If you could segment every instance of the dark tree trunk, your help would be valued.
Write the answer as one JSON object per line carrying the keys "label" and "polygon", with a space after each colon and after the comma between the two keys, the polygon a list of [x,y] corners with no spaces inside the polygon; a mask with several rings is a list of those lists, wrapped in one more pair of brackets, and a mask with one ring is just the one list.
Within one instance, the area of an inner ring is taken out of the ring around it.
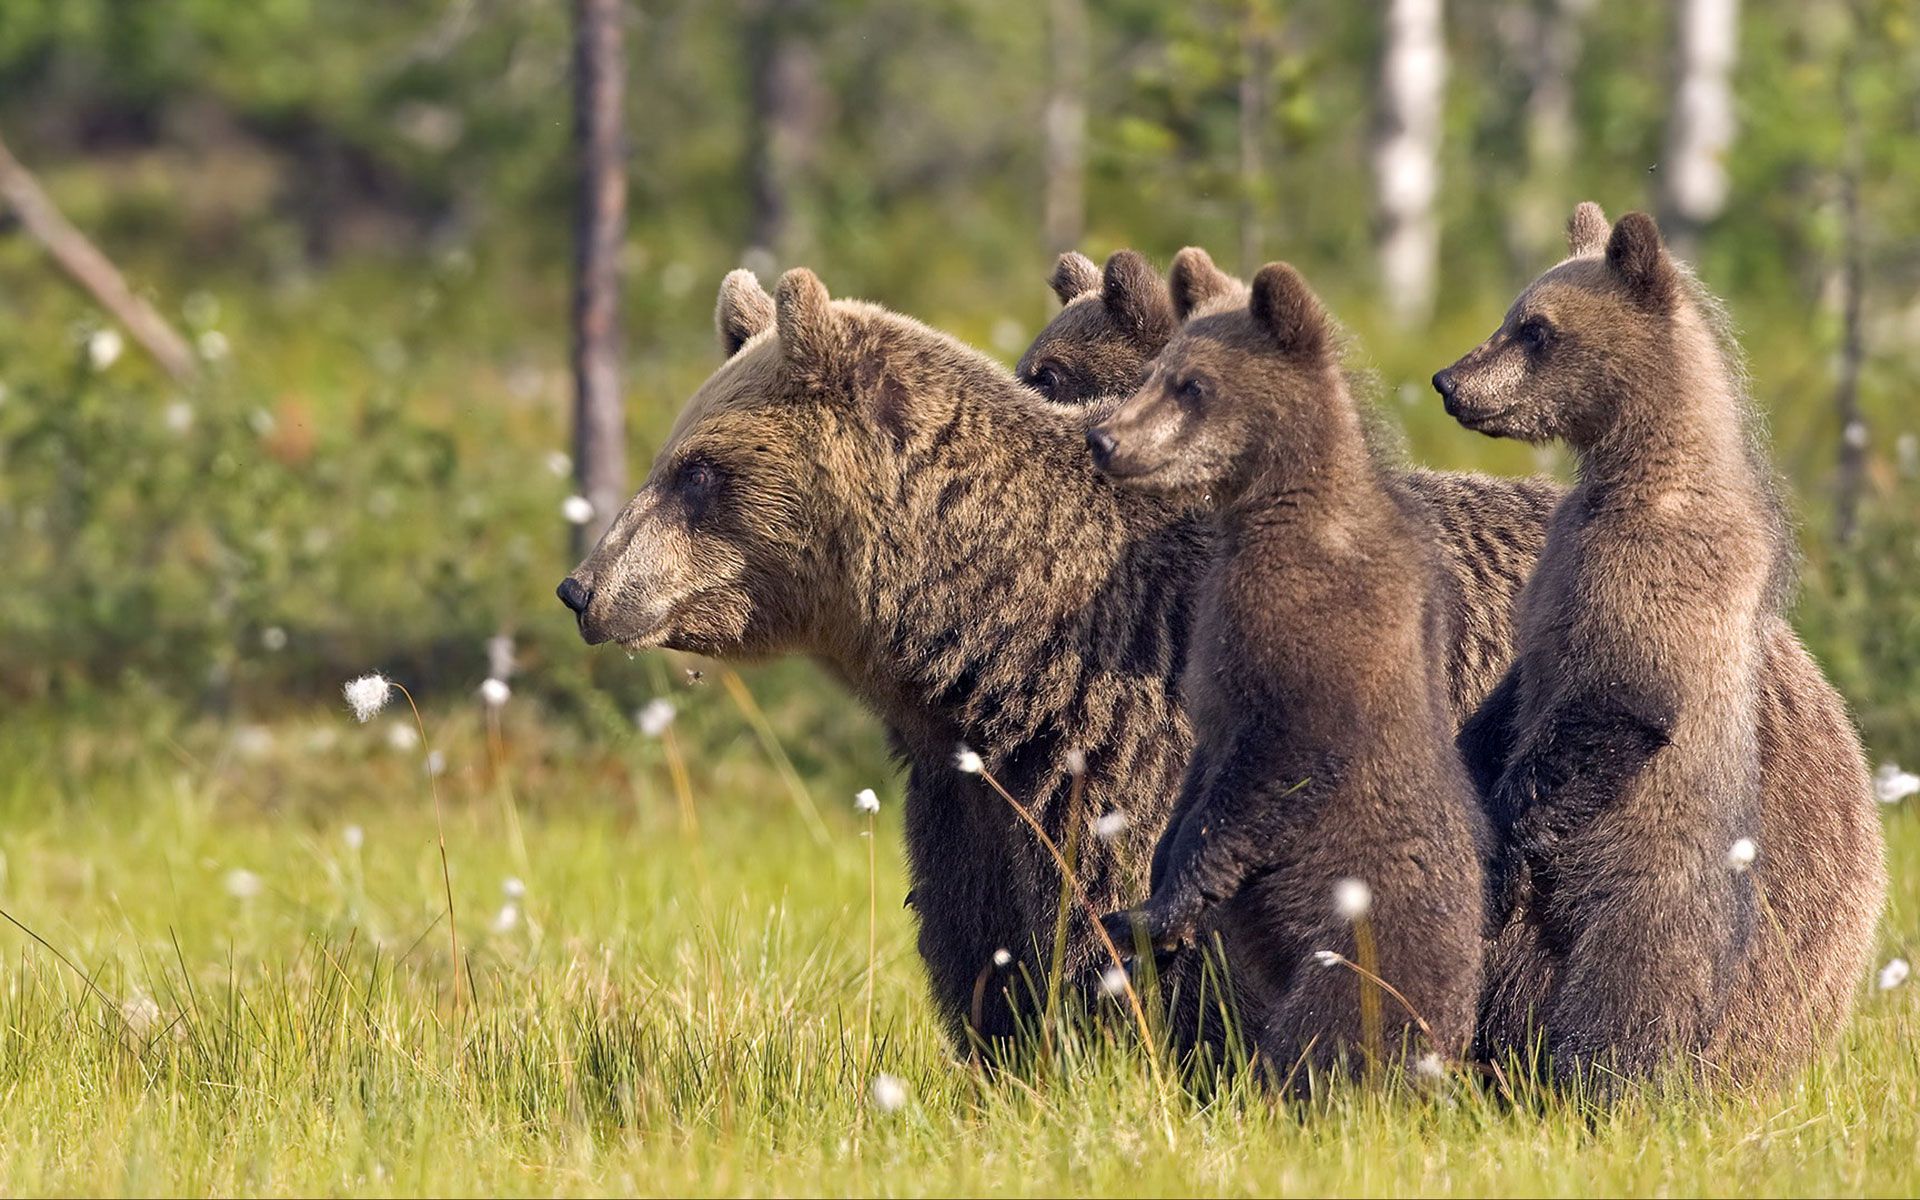
{"label": "dark tree trunk", "polygon": [[1084,0],[1049,0],[1047,9],[1049,49],[1049,90],[1044,117],[1045,145],[1044,230],[1049,252],[1060,253],[1077,248],[1083,235],[1085,220],[1086,96],[1088,69],[1088,31]]}
{"label": "dark tree trunk", "polygon": [[574,420],[575,468],[580,491],[592,506],[591,519],[575,528],[575,550],[584,555],[628,499],[619,338],[620,260],[625,235],[626,187],[622,117],[625,65],[622,24],[624,0],[575,0],[575,143],[579,167],[575,237],[574,346],[575,403]]}
{"label": "dark tree trunk", "polygon": [[1561,231],[1577,197],[1565,195],[1578,131],[1574,110],[1574,73],[1581,51],[1583,22],[1594,0],[1532,0],[1517,13],[1517,33],[1510,50],[1524,66],[1525,84],[1524,178],[1508,230],[1508,248],[1517,273],[1535,271],[1543,254],[1558,252],[1563,244]]}
{"label": "dark tree trunk", "polygon": [[751,206],[747,241],[750,259],[762,259],[767,266],[792,258],[803,250],[796,200],[814,163],[825,107],[818,57],[803,30],[804,0],[756,0],[746,26],[746,56],[750,77],[751,123],[749,131],[748,184]]}
{"label": "dark tree trunk", "polygon": [[1857,532],[1858,512],[1865,481],[1870,432],[1859,406],[1859,379],[1864,356],[1862,316],[1864,284],[1864,258],[1860,189],[1863,170],[1860,121],[1850,79],[1853,56],[1844,54],[1839,75],[1839,103],[1844,142],[1840,184],[1842,235],[1840,274],[1840,298],[1842,334],[1836,384],[1835,402],[1841,430],[1836,483],[1835,537],[1843,545],[1850,543]]}

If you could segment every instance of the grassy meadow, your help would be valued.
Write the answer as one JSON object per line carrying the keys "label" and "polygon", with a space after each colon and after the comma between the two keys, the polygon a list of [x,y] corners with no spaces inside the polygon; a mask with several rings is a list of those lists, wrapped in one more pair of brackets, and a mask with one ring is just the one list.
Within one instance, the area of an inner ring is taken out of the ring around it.
{"label": "grassy meadow", "polygon": [[[362,727],[338,704],[244,726],[197,720],[148,729],[21,724],[0,753],[0,881],[8,925],[0,1013],[0,1175],[9,1194],[1442,1194],[1912,1194],[1920,1185],[1920,987],[1863,988],[1857,1019],[1834,1053],[1776,1093],[1645,1097],[1599,1119],[1539,1095],[1509,1105],[1491,1089],[1454,1078],[1430,1094],[1349,1087],[1304,1112],[1239,1086],[1204,1099],[1158,1090],[1138,1044],[1083,1029],[1020,1077],[986,1078],[948,1052],[926,1007],[900,867],[898,790],[875,737],[854,736],[825,763],[797,753],[799,792],[719,684],[680,688],[669,737],[584,741],[516,697],[492,720],[478,702],[427,705],[464,963],[456,999],[429,779],[403,703]],[[1888,809],[1895,884],[1884,938],[1888,955],[1920,943],[1920,810]],[[872,843],[850,795],[868,784],[883,797]],[[905,1089],[899,1108],[874,1103],[873,1079],[886,1075]],[[806,712],[773,711],[777,726],[805,726]]]}

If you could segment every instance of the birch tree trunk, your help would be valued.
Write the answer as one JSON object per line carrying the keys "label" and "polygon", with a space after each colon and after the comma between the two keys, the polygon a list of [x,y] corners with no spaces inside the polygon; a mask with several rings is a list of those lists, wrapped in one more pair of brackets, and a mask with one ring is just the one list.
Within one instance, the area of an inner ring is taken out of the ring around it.
{"label": "birch tree trunk", "polygon": [[1443,37],[1443,0],[1389,0],[1378,84],[1378,126],[1372,157],[1376,181],[1379,231],[1377,246],[1382,290],[1390,314],[1401,327],[1418,326],[1431,316],[1437,276],[1438,228],[1433,208],[1438,189],[1446,58]]}
{"label": "birch tree trunk", "polygon": [[624,412],[622,404],[619,326],[620,260],[625,237],[626,199],[623,123],[625,61],[622,24],[624,0],[575,0],[574,91],[574,140],[579,172],[576,201],[573,370],[575,379],[574,431],[575,469],[580,492],[592,506],[591,517],[574,529],[575,553],[585,554],[628,500]]}
{"label": "birch tree trunk", "polygon": [[1084,0],[1047,0],[1049,86],[1044,117],[1045,143],[1044,234],[1049,252],[1057,254],[1077,248],[1085,230],[1086,91],[1088,75],[1088,31]]}
{"label": "birch tree trunk", "polygon": [[1736,132],[1731,77],[1738,41],[1738,0],[1679,0],[1674,10],[1676,55],[1675,87],[1664,156],[1657,176],[1660,180],[1658,206],[1666,239],[1679,257],[1690,260],[1696,256],[1700,229],[1724,210],[1729,188],[1725,161]]}
{"label": "birch tree trunk", "polygon": [[1274,40],[1267,0],[1247,0],[1242,42],[1242,75],[1239,83],[1238,112],[1240,231],[1239,259],[1241,272],[1249,278],[1264,264],[1263,209],[1270,194],[1265,167],[1265,138],[1270,116],[1269,80],[1273,62]]}

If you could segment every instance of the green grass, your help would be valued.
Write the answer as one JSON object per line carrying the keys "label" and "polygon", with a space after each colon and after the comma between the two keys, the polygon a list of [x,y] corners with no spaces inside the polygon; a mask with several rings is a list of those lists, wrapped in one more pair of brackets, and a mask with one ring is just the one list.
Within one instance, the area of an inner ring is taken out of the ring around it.
{"label": "green grass", "polygon": [[[829,831],[818,841],[722,691],[709,687],[681,698],[698,828],[685,826],[658,740],[595,745],[509,705],[499,771],[472,709],[428,713],[449,768],[441,780],[467,984],[456,1009],[431,804],[417,755],[388,746],[391,717],[358,728],[339,709],[282,716],[266,730],[119,716],[67,723],[16,714],[0,755],[0,904],[71,960],[74,970],[16,928],[0,927],[0,1192],[34,1193],[1426,1194],[1913,1194],[1920,1189],[1920,987],[1869,991],[1837,1051],[1777,1093],[1636,1100],[1595,1122],[1554,1103],[1515,1109],[1458,1082],[1433,1097],[1347,1088],[1305,1113],[1241,1089],[1202,1101],[1158,1098],[1138,1051],[1093,1035],[1026,1081],[985,1081],[949,1056],[925,1004],[899,859],[899,790],[869,729],[826,759],[794,749]],[[1889,812],[1895,883],[1884,953],[1920,943],[1920,811]],[[849,796],[866,783],[879,787],[876,1008],[871,1041],[864,1026],[868,933],[868,845]],[[870,1078],[881,1070],[904,1080],[910,1100],[899,1112],[865,1111]],[[526,881],[519,921],[492,929],[509,875]],[[234,870],[258,876],[257,896],[230,894]],[[783,730],[804,722],[784,708],[771,714]]]}

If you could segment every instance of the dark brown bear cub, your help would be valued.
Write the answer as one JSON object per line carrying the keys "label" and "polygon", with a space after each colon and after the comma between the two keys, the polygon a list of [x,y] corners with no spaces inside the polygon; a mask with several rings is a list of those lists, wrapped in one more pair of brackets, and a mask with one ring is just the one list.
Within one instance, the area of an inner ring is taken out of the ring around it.
{"label": "dark brown bear cub", "polygon": [[1520,601],[1516,662],[1461,735],[1506,847],[1503,894],[1529,887],[1554,978],[1538,1018],[1556,1077],[1590,1077],[1603,1091],[1672,1060],[1710,1058],[1756,939],[1755,854],[1764,868],[1771,848],[1763,834],[1758,711],[1767,630],[1788,578],[1785,525],[1769,469],[1754,448],[1741,368],[1715,303],[1668,254],[1651,217],[1631,213],[1610,231],[1596,206],[1581,205],[1570,228],[1574,254],[1526,288],[1494,337],[1434,378],[1449,412],[1469,428],[1494,436],[1565,441],[1579,456],[1579,483],[1555,511],[1543,556]]}
{"label": "dark brown bear cub", "polygon": [[[1336,330],[1293,268],[1273,263],[1257,275],[1248,307],[1195,317],[1171,340],[1136,395],[1088,434],[1097,465],[1121,484],[1202,501],[1216,516],[1219,553],[1200,589],[1181,692],[1199,739],[1173,817],[1156,853],[1150,895],[1141,909],[1107,918],[1118,941],[1168,948],[1189,942],[1204,916],[1220,928],[1248,1034],[1267,1072],[1302,1085],[1312,1072],[1352,1066],[1365,1048],[1361,976],[1324,952],[1355,959],[1358,915],[1374,945],[1363,955],[1406,1002],[1386,1001],[1378,1046],[1388,1053],[1459,1055],[1470,1043],[1481,976],[1484,818],[1454,746],[1444,663],[1453,632],[1417,504],[1372,456],[1340,366]],[[1409,1007],[1428,1023],[1430,1045]]]}

